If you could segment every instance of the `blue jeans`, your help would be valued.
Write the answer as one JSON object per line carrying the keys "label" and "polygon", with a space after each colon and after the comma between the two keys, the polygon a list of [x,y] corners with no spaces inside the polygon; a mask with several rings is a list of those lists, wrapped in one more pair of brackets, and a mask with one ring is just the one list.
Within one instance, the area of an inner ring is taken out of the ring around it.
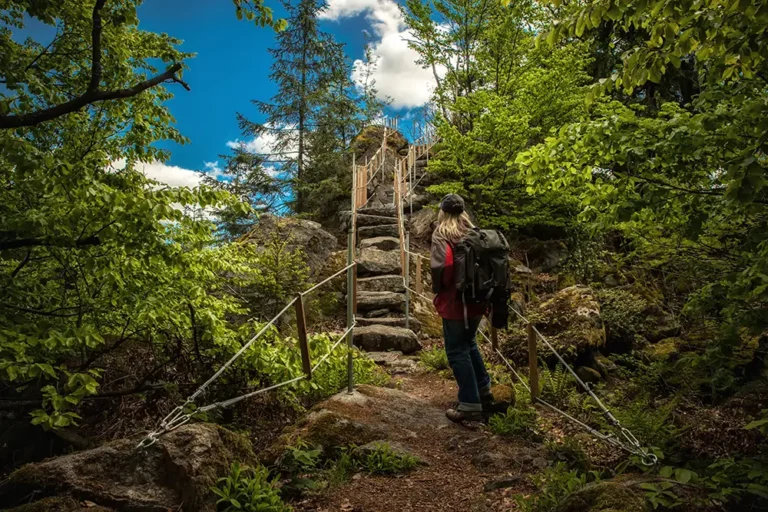
{"label": "blue jeans", "polygon": [[465,328],[465,320],[449,320],[443,319],[443,328],[447,358],[459,388],[458,396],[459,404],[457,409],[464,411],[482,411],[481,396],[491,395],[490,380],[475,339],[478,326],[482,317],[469,318],[469,329]]}

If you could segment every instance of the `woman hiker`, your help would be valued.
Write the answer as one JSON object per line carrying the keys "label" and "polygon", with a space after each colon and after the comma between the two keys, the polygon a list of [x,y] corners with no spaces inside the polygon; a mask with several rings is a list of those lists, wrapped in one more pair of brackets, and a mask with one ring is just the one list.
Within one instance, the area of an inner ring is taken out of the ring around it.
{"label": "woman hiker", "polygon": [[444,343],[448,360],[458,386],[458,404],[455,409],[447,409],[446,416],[454,422],[473,421],[483,421],[483,408],[489,409],[493,402],[490,380],[476,342],[476,335],[479,324],[488,307],[487,303],[473,304],[464,304],[458,295],[454,282],[454,246],[474,227],[464,208],[464,200],[457,194],[448,194],[442,199],[438,216],[438,224],[432,237],[431,256],[432,288],[435,294],[434,305],[443,322]]}

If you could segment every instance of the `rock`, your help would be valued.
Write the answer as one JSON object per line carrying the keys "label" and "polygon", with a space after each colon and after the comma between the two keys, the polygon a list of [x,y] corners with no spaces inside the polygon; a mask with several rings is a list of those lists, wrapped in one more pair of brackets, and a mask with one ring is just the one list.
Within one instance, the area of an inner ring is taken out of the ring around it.
{"label": "rock", "polygon": [[358,292],[357,297],[357,306],[359,311],[368,311],[386,309],[390,311],[404,311],[405,297],[402,293],[383,292]]}
{"label": "rock", "polygon": [[432,234],[436,224],[438,212],[432,208],[424,208],[410,217],[410,229],[411,237],[427,241],[431,241]]}
{"label": "rock", "polygon": [[[594,352],[605,344],[606,336],[600,312],[600,307],[592,290],[587,286],[577,285],[563,289],[548,297],[538,304],[529,307],[529,317],[536,327],[564,358],[572,360],[579,354]],[[524,333],[520,332],[512,342],[521,347],[525,346]],[[542,354],[546,357],[550,355],[548,351]]]}
{"label": "rock", "polygon": [[362,313],[365,315],[364,318],[372,319],[386,317],[391,313],[388,309],[378,309],[370,311]]}
{"label": "rock", "polygon": [[513,487],[526,482],[526,477],[523,475],[512,475],[514,476],[509,476],[487,482],[484,486],[484,491],[489,492],[498,489]]}
{"label": "rock", "polygon": [[656,306],[653,306],[644,312],[646,320],[646,331],[642,333],[649,342],[654,343],[658,342],[664,339],[674,337],[679,335],[681,330],[680,324],[674,315],[664,311]]}
{"label": "rock", "polygon": [[617,371],[618,371],[618,366],[612,361],[603,355],[598,353],[595,357],[595,364],[597,369],[603,377],[604,379],[608,379],[609,376]]}
{"label": "rock", "polygon": [[359,278],[357,282],[359,292],[367,292],[371,291],[376,292],[390,292],[403,293],[405,290],[403,279],[400,275],[385,275],[366,278]]}
{"label": "rock", "polygon": [[358,210],[358,214],[373,215],[393,218],[393,219],[397,217],[396,210],[393,205],[388,206],[367,208],[363,208]]}
{"label": "rock", "polygon": [[665,361],[671,358],[678,353],[678,345],[680,341],[679,338],[668,338],[646,347],[642,351],[651,361]]}
{"label": "rock", "polygon": [[365,327],[356,327],[354,330],[354,344],[365,351],[371,351],[378,352],[392,350],[400,351],[404,354],[410,354],[421,350],[421,345],[416,335],[412,330],[382,325],[372,325]]}
{"label": "rock", "polygon": [[122,439],[91,449],[24,466],[12,474],[0,489],[0,502],[10,504],[20,499],[27,501],[33,493],[41,497],[53,494],[62,497],[70,496],[91,501],[96,504],[120,510],[162,511],[179,510],[183,504],[185,509],[212,512],[216,510],[216,500],[210,489],[220,477],[226,475],[233,461],[255,464],[255,456],[249,441],[244,437],[212,424],[198,423],[185,425],[161,437],[157,443],[144,450],[136,450],[137,439]]}
{"label": "rock", "polygon": [[400,252],[396,251],[384,251],[372,248],[367,248],[359,250],[358,263],[358,276],[387,275],[399,274],[401,270]]}
{"label": "rock", "polygon": [[400,358],[403,357],[403,353],[399,351],[389,351],[385,352],[365,352],[364,356],[372,360],[377,364],[383,366],[388,366]]}
{"label": "rock", "polygon": [[574,370],[581,380],[587,383],[597,383],[601,381],[602,377],[600,372],[592,368],[585,366],[579,366]]}
{"label": "rock", "polygon": [[509,385],[503,384],[494,384],[491,389],[494,399],[498,403],[505,403],[514,404],[516,400],[516,393],[515,388]]}
{"label": "rock", "polygon": [[384,225],[360,227],[358,229],[358,239],[363,240],[368,238],[383,237],[399,237],[399,231],[396,223],[389,225]]}
{"label": "rock", "polygon": [[396,222],[396,217],[374,215],[364,214],[359,213],[356,220],[358,228],[363,227],[370,226],[391,225]]}
{"label": "rock", "polygon": [[537,244],[528,251],[528,255],[531,266],[541,272],[550,272],[555,269],[565,260],[568,255],[568,251],[565,243],[559,240],[547,240],[549,241],[539,240]]}
{"label": "rock", "polygon": [[[393,327],[397,327],[406,328],[406,321],[404,317],[392,318],[394,317],[385,317],[383,318],[357,318],[357,323],[359,326],[382,325]],[[421,322],[415,317],[411,316],[408,323],[408,328],[418,334],[421,330]]]}
{"label": "rock", "polygon": [[653,509],[650,504],[645,498],[645,491],[639,486],[652,480],[645,477],[639,477],[631,475],[623,475],[613,479],[601,481],[590,485],[568,496],[556,510],[558,512],[649,512]]}
{"label": "rock", "polygon": [[359,245],[361,249],[374,248],[383,251],[393,251],[399,249],[399,239],[395,237],[388,237],[384,236],[382,237],[368,238],[361,241]]}
{"label": "rock", "polygon": [[417,432],[431,432],[438,428],[459,429],[446,418],[442,410],[431,405],[426,401],[398,390],[367,385],[359,385],[351,395],[346,390],[314,406],[308,415],[294,426],[287,427],[277,441],[259,456],[263,463],[270,464],[290,445],[298,438],[319,447],[328,454],[338,447],[361,446],[374,441],[385,441],[389,443],[401,443],[404,449],[411,450],[420,442]]}
{"label": "rock", "polygon": [[70,497],[50,497],[8,510],[8,512],[102,512],[113,512],[113,509],[103,507],[86,500],[83,503]]}
{"label": "rock", "polygon": [[244,237],[246,242],[252,243],[262,247],[278,236],[280,240],[288,240],[287,250],[292,251],[300,248],[306,256],[306,261],[313,275],[322,268],[330,254],[337,249],[338,242],[335,237],[323,229],[320,224],[312,221],[290,217],[278,217],[268,214],[264,214],[259,217],[258,223],[251,232]]}

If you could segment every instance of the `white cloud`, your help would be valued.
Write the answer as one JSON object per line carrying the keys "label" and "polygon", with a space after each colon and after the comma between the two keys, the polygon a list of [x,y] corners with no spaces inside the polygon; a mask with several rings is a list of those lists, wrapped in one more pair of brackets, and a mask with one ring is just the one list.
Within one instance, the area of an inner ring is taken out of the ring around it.
{"label": "white cloud", "polygon": [[[193,188],[199,185],[204,177],[201,174],[194,170],[187,169],[176,166],[167,165],[161,162],[154,161],[149,163],[143,162],[139,162],[135,165],[135,169],[141,172],[149,178],[168,185],[172,187],[188,187]],[[124,158],[111,163],[112,170],[120,170],[125,168],[126,162]]]}
{"label": "white cloud", "polygon": [[[281,155],[290,156],[295,156],[298,150],[297,146],[290,144],[280,152],[277,147],[277,131],[268,130],[258,136],[248,141],[242,141],[238,139],[225,143],[230,148],[234,149],[241,148],[251,153],[267,155],[266,160],[282,160]],[[268,123],[266,126],[269,127]]]}
{"label": "white cloud", "polygon": [[[408,47],[406,40],[411,37],[410,31],[405,27],[403,17],[396,2],[392,0],[328,0],[328,8],[320,17],[330,20],[337,20],[365,13],[378,39],[372,43],[372,50],[377,67],[372,76],[376,83],[380,99],[391,98],[393,108],[412,108],[422,106],[429,101],[435,86],[435,80],[431,69],[425,69],[415,62],[420,57],[416,51]],[[352,78],[358,85],[362,85],[362,60],[355,60]]]}

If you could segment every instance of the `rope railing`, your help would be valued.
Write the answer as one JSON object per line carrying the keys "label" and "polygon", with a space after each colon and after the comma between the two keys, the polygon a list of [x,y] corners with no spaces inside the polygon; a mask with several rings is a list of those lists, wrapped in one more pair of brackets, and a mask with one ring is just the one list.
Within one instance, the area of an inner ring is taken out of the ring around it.
{"label": "rope railing", "polygon": [[[154,444],[161,436],[178,428],[190,421],[195,415],[220,408],[225,408],[248,398],[292,384],[302,380],[310,380],[313,372],[317,370],[330,356],[340,343],[346,339],[351,357],[352,339],[352,333],[356,323],[353,316],[347,329],[339,338],[330,349],[315,365],[311,367],[309,349],[307,339],[306,320],[304,310],[304,297],[346,272],[354,272],[357,262],[353,260],[352,262],[322,281],[303,291],[290,301],[223,365],[192,394],[186,399],[184,403],[176,407],[160,421],[158,427],[146,435],[139,444],[137,448],[146,448]],[[229,368],[271,327],[292,307],[296,307],[296,317],[299,336],[298,340],[302,358],[303,374],[285,381],[235,397],[200,407],[190,411],[189,409],[211,384]],[[348,293],[348,301],[353,300],[352,295]],[[348,372],[352,371],[349,364]]]}

